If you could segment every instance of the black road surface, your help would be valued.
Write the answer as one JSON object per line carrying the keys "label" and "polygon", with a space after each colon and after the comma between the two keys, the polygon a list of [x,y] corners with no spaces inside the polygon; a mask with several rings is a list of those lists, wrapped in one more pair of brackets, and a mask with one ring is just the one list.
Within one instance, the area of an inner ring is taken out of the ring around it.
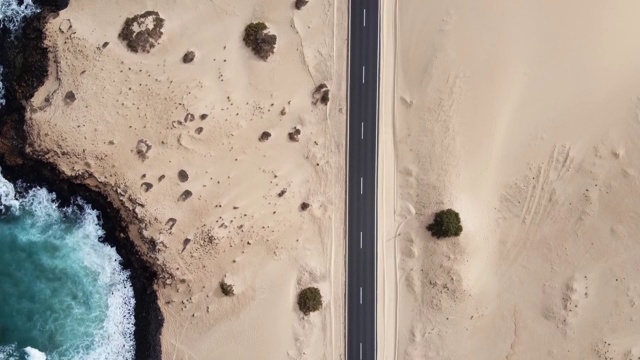
{"label": "black road surface", "polygon": [[376,311],[377,289],[377,191],[378,119],[379,47],[379,0],[350,0],[350,10],[348,104],[348,155],[347,206],[347,262],[346,317],[346,360],[376,360],[377,339],[376,332],[377,316]]}

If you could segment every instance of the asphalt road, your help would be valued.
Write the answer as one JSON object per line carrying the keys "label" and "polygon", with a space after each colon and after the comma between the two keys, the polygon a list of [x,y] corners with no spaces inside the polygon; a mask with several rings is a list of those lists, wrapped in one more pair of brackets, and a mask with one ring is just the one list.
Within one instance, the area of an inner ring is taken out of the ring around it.
{"label": "asphalt road", "polygon": [[379,35],[379,0],[350,0],[350,12],[348,129],[347,232],[347,244],[346,337],[346,360],[376,359],[377,341],[376,331],[377,319],[376,307],[377,293],[377,175],[378,135]]}

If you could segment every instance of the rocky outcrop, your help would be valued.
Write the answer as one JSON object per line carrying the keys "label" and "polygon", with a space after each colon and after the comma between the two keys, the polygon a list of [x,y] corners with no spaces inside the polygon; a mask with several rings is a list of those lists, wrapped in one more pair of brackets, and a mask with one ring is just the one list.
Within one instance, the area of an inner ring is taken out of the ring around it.
{"label": "rocky outcrop", "polygon": [[158,305],[158,298],[154,288],[157,277],[155,266],[129,235],[128,228],[133,217],[118,200],[117,196],[112,196],[96,186],[88,185],[93,179],[85,178],[71,178],[60,171],[56,166],[26,152],[28,143],[36,140],[28,138],[25,128],[25,115],[27,111],[38,111],[31,108],[27,109],[29,102],[48,75],[49,61],[48,53],[44,43],[45,36],[43,30],[49,18],[57,15],[57,11],[66,8],[68,0],[49,0],[47,1],[34,1],[42,11],[26,20],[21,34],[13,36],[5,29],[0,30],[0,64],[4,68],[3,77],[6,105],[0,109],[0,165],[3,177],[12,182],[21,181],[29,187],[37,186],[45,188],[54,193],[62,206],[73,206],[73,199],[80,197],[98,211],[100,211],[105,233],[103,241],[114,247],[122,259],[123,267],[129,271],[135,298],[135,359],[161,360],[160,336],[163,323],[163,316]]}

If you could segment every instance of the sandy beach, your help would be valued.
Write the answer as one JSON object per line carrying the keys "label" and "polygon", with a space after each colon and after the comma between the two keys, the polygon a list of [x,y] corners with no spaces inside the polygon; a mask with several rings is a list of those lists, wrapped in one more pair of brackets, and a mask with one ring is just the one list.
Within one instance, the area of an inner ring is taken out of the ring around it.
{"label": "sandy beach", "polygon": [[[128,220],[130,238],[160,274],[157,289],[165,321],[162,334],[163,359],[339,359],[344,343],[344,207],[347,5],[330,0],[313,1],[298,11],[290,0],[236,2],[223,0],[207,2],[191,0],[185,2],[155,1],[142,3],[119,1],[109,3],[74,1],[47,26],[47,43],[52,61],[48,79],[32,100],[27,118],[28,152],[57,166],[64,174],[106,194]],[[126,18],[149,11],[157,11],[164,20],[163,36],[149,53],[133,53],[117,38]],[[264,21],[277,39],[276,52],[266,61],[259,59],[242,43],[243,28],[252,21]],[[308,285],[320,288],[325,304],[321,311],[305,317],[296,307],[297,292]],[[329,104],[314,103],[312,93],[321,82],[327,84],[331,95]],[[224,297],[218,284],[223,280],[233,284],[236,295]],[[183,54],[192,50],[196,58],[185,64]],[[299,140],[291,140],[289,133],[299,128]],[[271,135],[266,141],[259,141],[264,131]]]}
{"label": "sandy beach", "polygon": [[[637,78],[640,48],[636,39],[640,26],[634,16],[640,9],[639,3],[631,1],[588,3],[575,1],[553,2],[500,1],[488,3],[460,0],[446,1],[386,0],[383,5],[383,55],[381,127],[380,204],[382,246],[380,266],[385,271],[379,300],[384,328],[378,331],[384,341],[379,359],[637,359],[640,355],[637,260],[640,253],[638,238],[640,144],[638,140],[640,83]],[[459,239],[433,239],[425,228],[436,211],[452,207],[461,213],[464,230]]]}

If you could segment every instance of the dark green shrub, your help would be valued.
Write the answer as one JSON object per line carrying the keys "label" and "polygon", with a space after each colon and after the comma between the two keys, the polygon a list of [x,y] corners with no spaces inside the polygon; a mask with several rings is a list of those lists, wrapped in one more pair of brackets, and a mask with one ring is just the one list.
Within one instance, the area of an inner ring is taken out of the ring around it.
{"label": "dark green shrub", "polygon": [[163,34],[162,30],[165,20],[161,18],[158,12],[154,11],[147,11],[126,19],[124,24],[118,36],[126,45],[129,50],[136,53],[149,53],[157,44]]}
{"label": "dark green shrub", "polygon": [[433,236],[439,239],[449,237],[456,237],[460,235],[463,229],[461,224],[461,220],[459,214],[455,211],[451,209],[446,209],[448,210],[443,210],[436,213],[433,223],[432,223],[427,226],[427,230],[429,230]]}
{"label": "dark green shrub", "polygon": [[247,25],[244,32],[243,40],[246,46],[250,48],[255,55],[266,61],[274,52],[277,39],[276,35],[268,33],[268,28],[264,22],[255,22]]}
{"label": "dark green shrub", "polygon": [[220,282],[220,286],[222,293],[226,296],[232,296],[235,294],[233,285],[226,283],[224,280]]}
{"label": "dark green shrub", "polygon": [[298,304],[300,311],[307,315],[313,312],[317,311],[321,309],[323,304],[322,301],[322,296],[319,289],[315,287],[304,288],[299,294],[298,297]]}

